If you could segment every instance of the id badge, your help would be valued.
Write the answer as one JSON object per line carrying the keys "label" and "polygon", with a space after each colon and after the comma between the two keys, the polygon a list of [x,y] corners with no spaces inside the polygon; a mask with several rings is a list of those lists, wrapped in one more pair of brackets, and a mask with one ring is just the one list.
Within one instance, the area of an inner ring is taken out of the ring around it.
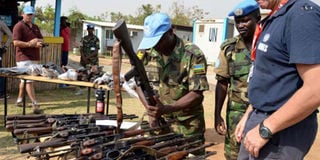
{"label": "id badge", "polygon": [[250,68],[250,69],[247,81],[249,83],[250,80],[253,74],[254,64],[253,62],[252,65]]}
{"label": "id badge", "polygon": [[95,51],[95,47],[91,47],[90,49],[91,51]]}

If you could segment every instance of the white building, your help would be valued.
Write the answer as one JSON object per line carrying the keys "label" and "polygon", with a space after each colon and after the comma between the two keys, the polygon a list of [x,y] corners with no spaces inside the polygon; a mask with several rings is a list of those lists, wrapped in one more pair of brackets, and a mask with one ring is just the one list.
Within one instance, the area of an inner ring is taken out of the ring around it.
{"label": "white building", "polygon": [[[83,24],[82,33],[83,36],[87,35],[87,24],[91,24],[95,25],[95,34],[100,40],[100,47],[99,54],[105,53],[111,55],[111,53],[115,38],[113,34],[112,30],[116,23],[107,22],[95,21],[83,20]],[[133,48],[135,52],[136,52],[139,45],[143,37],[143,26],[137,25],[126,24],[127,26]],[[174,31],[179,37],[185,40],[191,41],[192,37],[192,27],[185,26],[173,25]]]}
{"label": "white building", "polygon": [[[88,24],[92,24],[95,25],[95,35],[99,38],[100,42],[100,48],[99,53],[106,53],[110,52],[112,47],[114,43],[115,38],[113,34],[112,30],[116,23],[106,22],[99,21],[95,21],[83,20],[83,36],[87,35],[87,26]],[[127,24],[128,31],[130,35],[131,40],[134,51],[136,51],[141,40],[142,40],[143,34],[143,26]]]}
{"label": "white building", "polygon": [[213,64],[217,58],[220,50],[220,46],[225,39],[229,38],[234,36],[234,20],[227,18],[223,19],[207,19],[195,20],[193,26],[193,35],[192,42],[198,46],[204,53],[206,57],[208,65],[209,64]]}

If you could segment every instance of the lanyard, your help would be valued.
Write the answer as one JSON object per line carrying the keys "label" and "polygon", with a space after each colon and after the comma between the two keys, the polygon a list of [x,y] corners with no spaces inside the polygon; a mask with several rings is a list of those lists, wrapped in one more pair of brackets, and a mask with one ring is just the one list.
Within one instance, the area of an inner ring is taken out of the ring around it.
{"label": "lanyard", "polygon": [[[264,25],[260,23],[259,22],[256,26],[256,27],[254,35],[252,45],[253,43],[252,47],[251,56],[252,61],[254,61],[256,57],[256,49],[257,41],[259,38],[264,28]],[[274,14],[283,6],[289,1],[287,0],[281,0],[281,1],[277,8],[273,10],[268,14],[266,18],[268,18],[272,16]]]}

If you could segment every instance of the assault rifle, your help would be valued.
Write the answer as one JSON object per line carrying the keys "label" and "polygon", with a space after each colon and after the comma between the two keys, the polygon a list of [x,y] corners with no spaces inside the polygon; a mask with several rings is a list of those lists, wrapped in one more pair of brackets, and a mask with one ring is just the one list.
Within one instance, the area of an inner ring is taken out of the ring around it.
{"label": "assault rifle", "polygon": [[[137,142],[142,140],[140,139],[136,139],[124,141],[119,141],[119,139],[132,137],[135,136],[147,133],[148,132],[154,131],[156,130],[160,130],[164,127],[168,127],[166,126],[161,126],[159,127],[154,127],[146,129],[140,129],[132,130],[128,130],[118,134],[115,134],[104,137],[105,138],[112,138],[116,140],[115,142],[102,144],[94,147],[89,147],[85,148],[81,151],[82,155],[85,155],[90,154],[97,151],[101,151],[105,150],[110,149],[110,146],[114,146],[119,147],[124,146],[129,146],[128,144],[136,143]],[[88,142],[85,144],[90,144],[90,142]]]}
{"label": "assault rifle", "polygon": [[201,146],[194,148],[186,150],[178,151],[174,152],[169,154],[164,157],[157,159],[160,160],[180,160],[185,159],[188,155],[190,153],[206,148],[211,146],[215,144],[213,143],[208,143],[210,144],[205,144]]}
{"label": "assault rifle", "polygon": [[84,138],[90,138],[100,136],[107,136],[113,134],[113,131],[101,131],[103,132],[89,133],[84,133],[71,136],[73,137],[62,138],[64,137],[57,138],[53,138],[47,141],[43,142],[37,142],[33,143],[23,144],[18,145],[18,149],[20,153],[25,153],[34,151],[36,149],[40,150],[46,148],[51,147],[55,147],[69,145],[72,143],[77,142],[84,140]]}
{"label": "assault rifle", "polygon": [[129,139],[117,141],[115,142],[111,142],[95,146],[95,147],[88,148],[84,148],[81,152],[82,155],[86,155],[94,153],[101,153],[105,151],[120,150],[126,150],[130,148],[132,146],[136,145],[140,142],[148,142],[148,143],[152,142],[153,144],[162,142],[183,136],[179,134],[170,133],[168,134],[151,137],[142,137]]}
{"label": "assault rifle", "polygon": [[[48,115],[50,114],[42,115],[7,115],[6,118],[6,122],[10,123],[17,122],[26,122],[31,121],[31,122],[43,120],[47,120],[48,118],[59,119],[80,119],[81,117],[84,118],[99,119],[103,119],[116,120],[116,114],[103,115],[94,113],[89,113],[85,114],[56,114]],[[131,119],[138,118],[136,115],[132,114],[124,114],[124,117],[127,119]]]}
{"label": "assault rifle", "polygon": [[[134,77],[137,85],[141,87],[141,88],[144,93],[144,95],[150,106],[156,106],[156,102],[154,98],[155,95],[153,90],[149,83],[149,82],[144,66],[142,62],[137,56],[133,49],[132,45],[126,24],[124,20],[119,20],[121,21],[118,21],[113,29],[113,32],[115,36],[120,42],[120,44],[128,56],[130,60],[132,66],[133,66],[131,70],[125,74],[125,80],[127,81],[133,77]],[[165,120],[161,117],[154,119],[149,117],[149,122],[151,127],[159,126],[165,124]]]}
{"label": "assault rifle", "polygon": [[[196,141],[179,144],[178,143],[172,146],[170,146],[168,145],[173,145],[165,142],[161,142],[160,144],[165,143],[166,145],[162,145],[160,146],[164,148],[160,148],[154,149],[156,148],[149,147],[148,150],[153,150],[157,152],[157,157],[154,157],[155,160],[158,156],[158,158],[163,157],[170,154],[171,153],[178,151],[186,150],[187,149],[191,147],[193,147],[193,145],[202,143],[201,139]],[[133,151],[133,153],[131,154],[128,153],[122,157],[122,159],[129,160],[133,160],[138,159],[144,157],[148,157],[150,156],[150,152],[143,153],[143,152],[140,154],[134,153],[138,151]],[[168,146],[166,146],[167,144]]]}
{"label": "assault rifle", "polygon": [[[91,123],[94,123],[95,120],[104,120],[102,119],[114,120],[116,119],[116,115],[101,116],[102,115],[94,114],[90,114],[86,115],[67,115],[63,116],[57,115],[19,115],[8,117],[7,118],[7,119],[11,119],[6,121],[6,127],[7,131],[12,131],[16,129],[32,128],[43,127],[47,127],[47,128],[54,125],[55,127],[59,127],[67,125],[75,125],[75,124],[79,125]],[[129,114],[129,115],[125,114],[123,119],[132,119],[137,118],[137,116],[133,114]]]}

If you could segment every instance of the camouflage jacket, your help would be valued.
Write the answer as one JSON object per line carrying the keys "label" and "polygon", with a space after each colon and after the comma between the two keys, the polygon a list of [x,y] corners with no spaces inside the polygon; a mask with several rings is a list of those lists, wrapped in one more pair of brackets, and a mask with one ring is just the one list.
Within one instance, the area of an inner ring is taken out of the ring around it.
{"label": "camouflage jacket", "polygon": [[[88,36],[84,36],[81,40],[81,41],[83,52],[85,56],[89,56],[92,52],[92,50],[99,49],[100,49],[100,43],[99,39],[95,35],[91,36],[87,35]],[[90,63],[88,64],[94,65],[98,65],[98,56],[90,58]],[[84,63],[84,61],[83,63],[81,59],[81,64],[83,65]]]}
{"label": "camouflage jacket", "polygon": [[[173,103],[185,95],[190,91],[204,91],[209,89],[209,86],[206,75],[207,69],[207,63],[205,57],[203,53],[197,46],[190,43],[186,43],[179,39],[174,50],[169,56],[162,56],[156,51],[152,49],[148,51],[146,56],[142,56],[138,54],[138,57],[143,57],[147,74],[150,82],[157,84],[159,84],[159,88],[158,88],[160,99],[163,104],[171,104]],[[174,113],[176,117],[180,117],[183,119],[193,115],[197,114],[197,110],[201,111],[203,107],[201,103],[201,105],[193,107],[192,109],[185,110]]]}
{"label": "camouflage jacket", "polygon": [[218,57],[217,61],[215,63],[214,70],[216,73],[216,79],[218,80],[222,78],[228,79],[230,83],[229,87],[228,96],[230,100],[240,103],[248,103],[247,90],[248,85],[247,80],[251,65],[250,51],[246,47],[243,41],[240,37],[241,36],[237,36],[226,40],[221,46],[221,50]]}

